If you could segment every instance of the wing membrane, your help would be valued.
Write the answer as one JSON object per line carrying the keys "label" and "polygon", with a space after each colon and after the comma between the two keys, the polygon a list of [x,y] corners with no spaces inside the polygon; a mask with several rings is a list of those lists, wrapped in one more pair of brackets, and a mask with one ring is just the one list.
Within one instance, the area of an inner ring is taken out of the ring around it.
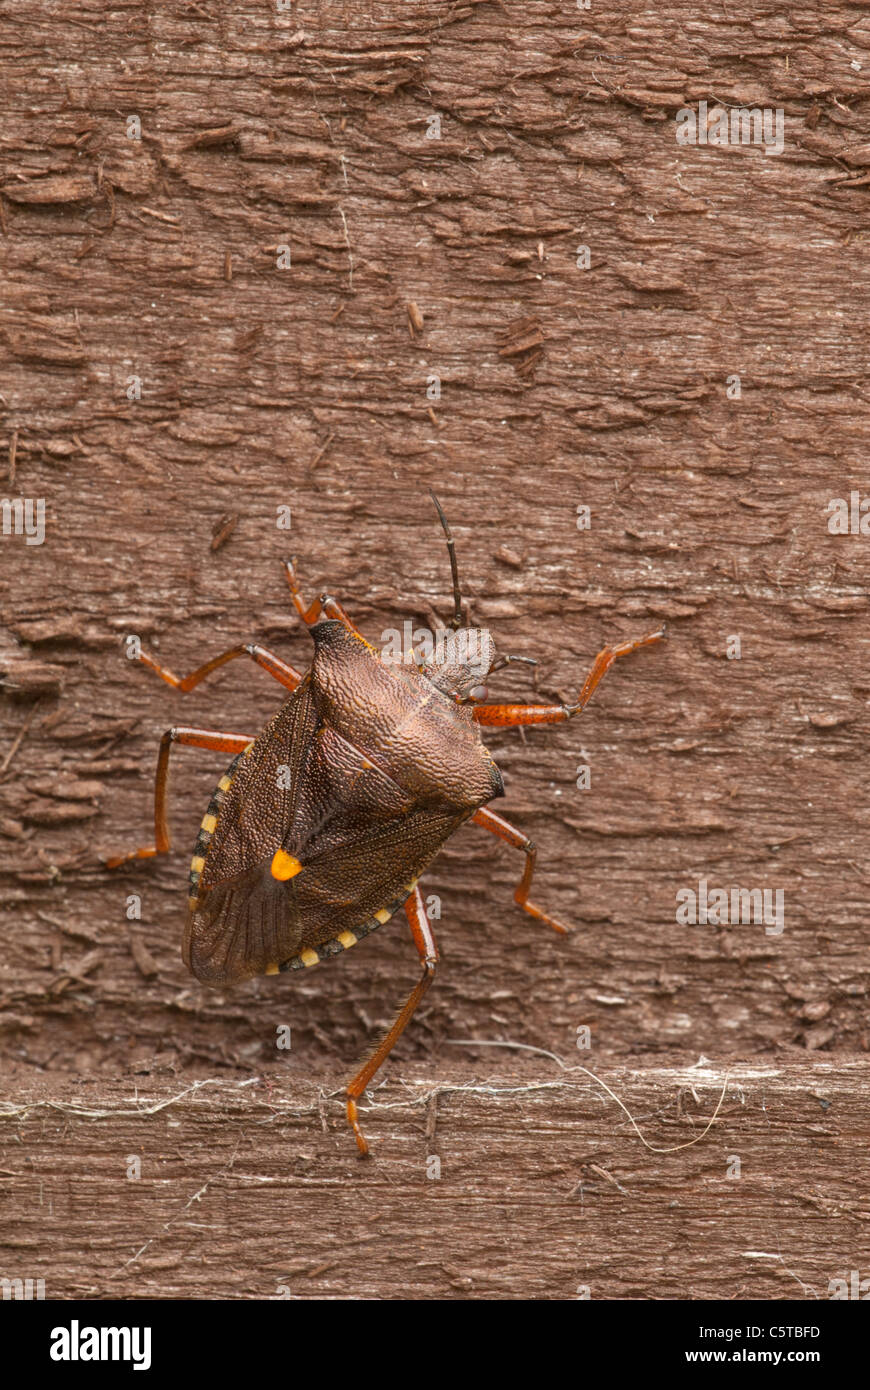
{"label": "wing membrane", "polygon": [[[184,939],[183,958],[198,978],[213,985],[234,982],[287,965],[303,952],[316,952],[350,930],[364,936],[405,899],[412,883],[470,811],[417,805],[379,766],[319,719],[307,680],[294,692],[243,758],[226,794],[206,853]],[[304,868],[288,881],[278,881],[271,873],[272,859],[279,848],[299,859]]]}

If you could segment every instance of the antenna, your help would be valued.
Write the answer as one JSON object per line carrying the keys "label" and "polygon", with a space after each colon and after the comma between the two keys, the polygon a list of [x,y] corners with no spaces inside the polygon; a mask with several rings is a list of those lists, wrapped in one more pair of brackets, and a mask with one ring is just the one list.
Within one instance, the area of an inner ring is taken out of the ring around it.
{"label": "antenna", "polygon": [[463,621],[461,606],[461,594],[455,550],[455,543],[442,507],[434,492],[430,487],[429,491],[438,513],[446,538],[451,568],[455,614],[447,625],[455,631],[462,627]]}

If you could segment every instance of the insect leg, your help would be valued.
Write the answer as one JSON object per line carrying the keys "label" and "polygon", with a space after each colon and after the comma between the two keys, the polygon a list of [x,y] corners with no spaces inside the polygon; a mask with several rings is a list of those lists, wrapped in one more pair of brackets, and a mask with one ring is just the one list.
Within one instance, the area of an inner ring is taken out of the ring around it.
{"label": "insect leg", "polygon": [[561,934],[568,934],[572,929],[567,927],[529,901],[528,897],[534,872],[537,849],[532,841],[502,817],[487,807],[479,809],[471,818],[473,822],[481,826],[514,847],[523,850],[526,855],[526,863],[522,879],[514,894],[516,903],[532,916],[548,925]]}
{"label": "insect leg", "polygon": [[186,693],[190,691],[215,670],[231,660],[243,656],[248,656],[283,685],[291,691],[297,687],[302,678],[301,674],[273,653],[257,644],[241,644],[217,656],[185,677],[179,677],[167,668],[160,665],[147,653],[140,651],[138,659],[170,685]]}
{"label": "insect leg", "polygon": [[237,754],[244,751],[252,741],[250,736],[209,731],[201,729],[185,727],[173,727],[166,731],[161,739],[155,783],[155,843],[124,854],[103,859],[107,868],[115,868],[131,860],[153,857],[169,850],[170,842],[166,809],[170,747],[175,743]]}
{"label": "insect leg", "polygon": [[368,1144],[360,1128],[356,1102],[381,1066],[409,1022],[432,981],[438,959],[438,949],[426,913],[420,889],[416,886],[404,904],[407,917],[423,969],[422,977],[409,996],[386,1035],[346,1088],[348,1120],[354,1132],[360,1153],[365,1156],[368,1152]]}
{"label": "insect leg", "polygon": [[356,627],[340,603],[330,595],[322,594],[307,607],[299,591],[296,578],[295,561],[284,561],[285,572],[295,608],[305,624],[310,627],[324,615],[328,618],[339,620],[350,630],[358,635],[361,635]]}
{"label": "insect leg", "polygon": [[608,645],[599,652],[583,684],[576,705],[554,705],[482,704],[473,706],[472,712],[475,720],[482,724],[492,726],[511,726],[562,722],[585,707],[602,678],[617,659],[663,639],[666,631],[664,627],[639,639],[629,640],[612,646]]}

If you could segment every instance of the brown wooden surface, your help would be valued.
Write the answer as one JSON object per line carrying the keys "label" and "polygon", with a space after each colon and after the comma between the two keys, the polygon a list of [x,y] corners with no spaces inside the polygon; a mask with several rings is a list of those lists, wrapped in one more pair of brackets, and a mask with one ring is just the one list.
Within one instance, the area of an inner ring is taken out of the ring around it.
{"label": "brown wooden surface", "polygon": [[6,1134],[1,1191],[17,1219],[3,1249],[5,1271],[45,1281],[45,1297],[259,1298],[828,1299],[832,1282],[867,1270],[868,1064],[846,1060],[668,1069],[653,1067],[606,1069],[601,1078],[632,1111],[647,1143],[663,1150],[692,1143],[721,1103],[713,1130],[690,1147],[664,1154],[648,1150],[612,1097],[586,1075],[532,1059],[474,1059],[451,1070],[407,1066],[374,1093],[365,1118],[378,1158],[359,1161],[347,1136],[340,1097],[328,1099],[309,1078],[272,1078],[267,1084],[204,1079],[198,1086],[180,1076],[53,1081],[16,1074],[16,1104],[0,1106]]}
{"label": "brown wooden surface", "polygon": [[[442,899],[440,976],[385,1073],[393,1097],[414,1076],[431,1086],[514,1077],[518,1058],[501,1048],[459,1056],[448,1039],[511,1040],[577,1059],[609,1077],[712,1060],[774,1069],[782,1150],[765,1152],[749,1248],[777,1249],[776,1179],[797,1193],[819,1115],[806,1101],[823,1052],[825,1084],[842,1085],[842,1137],[805,1190],[835,1203],[854,1180],[867,1026],[867,538],[828,534],[825,505],[866,484],[870,22],[856,5],[790,13],[773,4],[655,7],[464,4],[294,6],[145,4],[107,11],[96,2],[73,7],[34,3],[0,20],[1,497],[46,498],[46,544],[0,536],[0,848],[2,1097],[15,1111],[27,1093],[111,1110],[133,1091],[169,1097],[200,1079],[225,1081],[178,1105],[192,1147],[174,1157],[192,1186],[221,1171],[255,1108],[239,1082],[292,1074],[294,1107],[340,1084],[416,976],[415,956],[400,918],[329,968],[213,994],[187,976],[179,955],[189,854],[222,759],[180,749],[173,773],[173,858],[110,875],[98,855],[148,839],[156,740],[173,721],[254,733],[281,701],[280,687],[242,662],[185,698],[124,658],[123,636],[134,632],[179,673],[238,641],[261,640],[304,667],[311,643],[292,614],[279,561],[295,552],[306,592],[335,591],[369,636],[449,612],[449,565],[426,487],[436,485],[452,523],[470,610],[505,650],[537,657],[541,698],[572,698],[600,645],[668,620],[671,640],[618,666],[575,725],[488,737],[508,782],[503,811],[539,842],[538,901],[579,928],[568,941],[536,927],[512,905],[521,857],[471,827],[452,840],[424,884]],[[545,1092],[544,1110],[509,1095],[455,1120],[451,1200],[469,1206],[447,1257],[459,1277],[412,1275],[419,1296],[568,1296],[591,1260],[598,1296],[756,1296],[760,1267],[701,1239],[691,1278],[657,1262],[656,1249],[681,1250],[681,1226],[664,1200],[675,1171],[638,1145],[624,1161],[662,1198],[654,1249],[636,1203],[606,1183],[607,1222],[583,1224],[584,1260],[561,1243],[540,1277],[539,1213],[521,1218],[523,1179],[542,1183],[623,1135],[617,1113],[585,1098]],[[109,1281],[113,1245],[92,1277],[88,1247],[123,1210],[95,1174],[155,1140],[144,1120],[59,1125],[55,1111],[36,1111],[5,1147],[1,1261],[52,1267],[55,1293],[142,1293],[142,1264]],[[335,1151],[339,1169],[306,1171],[305,1218],[267,1269],[314,1267],[351,1208],[362,1230],[382,1184],[384,1237],[367,1285],[347,1273],[330,1292],[408,1293],[400,1233],[428,1151],[417,1118],[397,1111],[374,1169],[355,1166],[350,1137],[292,1121],[300,1153]],[[800,1279],[766,1273],[760,1297],[811,1296],[847,1261],[870,1263],[862,1227],[823,1234],[840,1216],[814,1207],[781,1252]],[[785,152],[677,146],[673,115],[701,100],[785,108]],[[713,885],[784,889],[785,932],[676,925],[675,893],[704,877]],[[151,1291],[252,1294],[265,1286],[239,1241],[231,1278],[200,1267],[196,1230],[185,1227],[185,1265]],[[725,1122],[686,1155],[679,1182],[701,1231],[718,1229],[706,1164],[721,1178]],[[22,1178],[40,1144],[44,1163],[80,1174],[49,1243]],[[239,1183],[221,1213],[272,1230],[264,1196]],[[146,1240],[176,1210],[123,1190]],[[657,1112],[674,1094],[654,1073],[632,1092]],[[534,697],[528,671],[500,676],[499,693]],[[550,1082],[554,1064],[523,1054],[523,1077]],[[515,1239],[497,1237],[499,1201],[517,1218]],[[292,1055],[275,1057],[275,1028],[293,1026]],[[641,1250],[638,1279],[612,1251]],[[142,896],[142,922],[125,918],[128,894]],[[576,766],[589,761],[593,788],[576,790]],[[741,635],[742,660],[725,660],[729,635]],[[288,242],[293,265],[278,271],[275,247]],[[290,534],[275,527],[280,505],[293,509]],[[593,1030],[588,1054],[573,1047],[582,1024]],[[576,529],[579,505],[592,508],[591,531]],[[129,115],[141,117],[142,141],[126,138]],[[425,396],[430,374],[441,376],[441,401]]]}

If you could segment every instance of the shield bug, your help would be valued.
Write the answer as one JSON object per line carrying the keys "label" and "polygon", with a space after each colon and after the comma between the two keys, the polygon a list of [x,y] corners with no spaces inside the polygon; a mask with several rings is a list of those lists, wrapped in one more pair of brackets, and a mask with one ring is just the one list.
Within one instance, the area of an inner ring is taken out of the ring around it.
{"label": "shield bug", "polygon": [[181,679],[141,650],[137,658],[173,687],[186,693],[227,662],[244,655],[261,666],[291,693],[258,737],[183,726],[172,727],[162,737],[156,773],[154,843],[106,861],[109,867],[169,851],[166,807],[170,751],[175,743],[234,754],[202,821],[191,865],[188,913],[182,958],[200,982],[228,986],[259,975],[304,969],[343,953],[404,909],[423,972],[385,1036],[346,1087],[347,1115],[362,1155],[369,1150],[359,1124],[357,1102],[404,1030],[434,977],[439,956],[417,880],[453,832],[469,819],[525,854],[524,872],[513,897],[522,910],[561,933],[569,930],[530,899],[536,856],[535,844],[486,804],[504,794],[503,780],[481,737],[480,728],[562,723],[584,708],[603,675],[617,659],[663,638],[664,629],[601,650],[572,705],[487,703],[484,681],[517,657],[496,654],[490,632],[464,627],[454,540],[440,504],[432,495],[446,538],[453,582],[454,615],[434,647],[418,664],[390,663],[361,635],[337,599],[325,593],[308,605],[300,594],[294,561],[284,564],[293,604],[314,639],[314,661],[304,675],[258,644],[238,645]]}

